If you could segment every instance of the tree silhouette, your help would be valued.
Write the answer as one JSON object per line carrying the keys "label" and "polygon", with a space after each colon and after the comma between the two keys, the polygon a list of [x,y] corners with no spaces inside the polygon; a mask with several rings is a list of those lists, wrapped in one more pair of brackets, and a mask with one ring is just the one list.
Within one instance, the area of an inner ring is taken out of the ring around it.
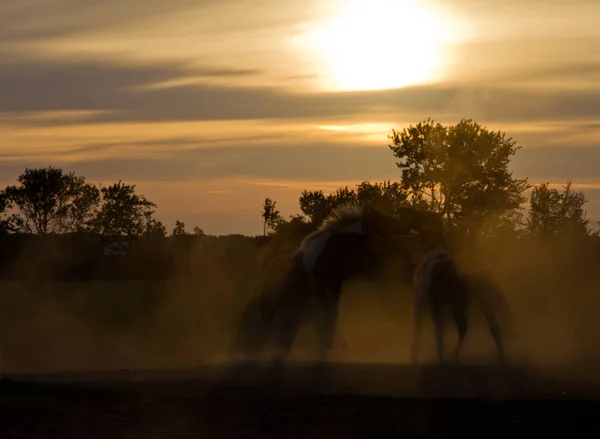
{"label": "tree silhouette", "polygon": [[316,224],[320,224],[330,210],[331,210],[330,201],[325,195],[322,190],[316,191],[310,191],[304,190],[300,196],[299,203],[302,213],[308,217],[311,223]]}
{"label": "tree silhouette", "polygon": [[530,233],[540,236],[550,237],[567,233],[575,235],[588,235],[590,231],[589,222],[586,218],[584,206],[587,201],[583,192],[572,190],[570,180],[564,187],[564,191],[560,192],[556,189],[549,188],[549,183],[544,183],[537,186],[532,190],[530,198],[530,208],[527,220],[527,227]]}
{"label": "tree silhouette", "polygon": [[263,234],[266,235],[268,230],[274,230],[278,222],[282,220],[280,213],[276,208],[276,202],[270,199],[271,198],[266,198],[263,207],[262,215],[263,223]]}
{"label": "tree silhouette", "polygon": [[456,125],[445,126],[428,119],[399,132],[394,130],[389,137],[394,144],[389,146],[397,160],[397,165],[401,170],[401,180],[403,188],[407,190],[411,203],[434,211],[441,215],[450,226],[460,225],[466,232],[474,232],[486,217],[493,217],[498,221],[509,218],[526,199],[522,194],[529,186],[526,179],[516,179],[508,169],[510,159],[520,147],[516,147],[516,142],[497,131],[491,131],[470,120],[462,120]]}
{"label": "tree silhouette", "polygon": [[8,202],[15,205],[20,212],[20,222],[25,232],[42,234],[67,232],[84,230],[89,226],[93,218],[95,209],[99,201],[99,190],[92,184],[86,183],[85,178],[53,167],[27,169],[18,178],[18,185],[8,186],[5,191],[5,196]]}
{"label": "tree silhouette", "polygon": [[0,235],[2,235],[15,232],[23,228],[22,219],[15,214],[9,215],[8,216],[7,211],[13,207],[11,202],[4,190],[0,194]]}
{"label": "tree silhouette", "polygon": [[365,181],[357,185],[356,194],[357,200],[362,203],[371,205],[382,212],[386,212],[390,214],[396,214],[401,206],[407,206],[407,192],[403,189],[401,183],[386,181],[379,183],[373,183]]}
{"label": "tree silhouette", "polygon": [[284,235],[291,237],[301,238],[305,236],[311,232],[317,227],[311,222],[306,220],[306,217],[300,214],[290,216],[288,221],[282,219],[278,221],[274,229],[274,233],[277,235]]}
{"label": "tree silhouette", "polygon": [[166,234],[166,231],[161,223],[153,219],[154,210],[157,206],[143,196],[135,193],[135,185],[127,185],[120,181],[110,186],[101,188],[102,199],[100,208],[94,221],[94,230],[102,235],[109,236],[141,236],[148,233],[153,233]]}
{"label": "tree silhouette", "polygon": [[175,236],[182,236],[187,235],[187,233],[185,229],[185,223],[178,220],[176,220],[174,229],[173,230],[172,235]]}
{"label": "tree silhouette", "polygon": [[194,235],[200,236],[204,236],[205,234],[203,230],[200,227],[196,226],[195,226],[193,230]]}
{"label": "tree silhouette", "polygon": [[167,234],[167,230],[165,226],[164,226],[162,222],[150,217],[146,217],[146,221],[144,233],[145,237],[156,238],[164,238]]}
{"label": "tree silhouette", "polygon": [[402,187],[400,183],[394,183],[387,181],[380,183],[373,183],[365,181],[357,185],[356,189],[351,189],[347,186],[340,188],[329,194],[325,195],[322,190],[316,191],[303,191],[299,200],[300,209],[309,219],[312,224],[317,226],[321,223],[331,210],[340,205],[350,202],[360,202],[364,204],[370,205],[382,211],[392,214],[396,213],[399,207],[407,204],[407,193]]}

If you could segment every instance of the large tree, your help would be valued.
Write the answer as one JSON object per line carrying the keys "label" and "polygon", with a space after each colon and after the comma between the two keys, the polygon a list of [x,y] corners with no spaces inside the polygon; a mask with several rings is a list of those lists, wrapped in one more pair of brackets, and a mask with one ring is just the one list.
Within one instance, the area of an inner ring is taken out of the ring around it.
{"label": "large tree", "polygon": [[429,119],[399,131],[393,130],[389,137],[393,143],[390,147],[401,171],[401,182],[413,204],[438,212],[451,227],[459,225],[467,231],[475,231],[485,222],[493,218],[495,223],[509,220],[526,200],[522,193],[529,187],[527,180],[514,178],[508,167],[511,158],[520,147],[502,132],[489,130],[470,120],[461,120],[458,124],[445,126]]}
{"label": "large tree", "polygon": [[46,167],[48,168],[26,169],[17,179],[19,185],[8,186],[5,191],[6,200],[19,210],[19,216],[23,231],[27,233],[49,234],[79,231],[87,229],[92,220],[99,201],[99,192],[95,185],[86,182],[84,176],[77,176],[72,172],[66,173],[61,169]]}
{"label": "large tree", "polygon": [[163,225],[152,217],[157,206],[143,195],[138,195],[135,189],[137,185],[129,185],[120,181],[110,186],[101,188],[102,199],[100,207],[94,222],[94,228],[97,233],[107,236],[142,236],[146,234],[159,234],[164,236],[166,232]]}
{"label": "large tree", "polygon": [[549,183],[543,183],[533,188],[530,198],[530,207],[527,222],[528,231],[532,234],[540,236],[556,236],[568,233],[582,236],[591,233],[591,228],[584,209],[587,200],[583,192],[571,190],[571,182],[567,182],[562,191],[549,187]]}

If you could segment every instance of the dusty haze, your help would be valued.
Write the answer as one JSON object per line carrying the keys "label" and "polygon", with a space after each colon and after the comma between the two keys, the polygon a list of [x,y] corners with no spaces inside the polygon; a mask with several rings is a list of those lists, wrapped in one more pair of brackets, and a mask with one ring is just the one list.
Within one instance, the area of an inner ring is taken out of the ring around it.
{"label": "dusty haze", "polygon": [[[171,280],[164,282],[113,281],[75,282],[17,281],[3,281],[0,291],[2,366],[4,372],[81,371],[86,370],[192,368],[203,364],[241,359],[231,349],[239,328],[241,315],[252,296],[258,277],[237,279],[221,275],[215,264],[203,279]],[[580,248],[571,243],[531,243],[517,247],[497,242],[479,243],[477,252],[464,250],[458,254],[465,270],[488,270],[503,287],[514,312],[513,326],[507,329],[507,349],[512,362],[570,378],[600,380],[600,359],[596,336],[600,327],[597,317],[600,283],[594,260]],[[334,353],[331,359],[335,361],[377,363],[408,363],[411,315],[410,286],[407,282],[388,282],[390,274],[402,267],[382,266],[379,274],[372,279],[354,280],[345,286],[341,302],[340,329],[349,345],[348,350]],[[463,362],[491,363],[495,361],[495,349],[482,317],[473,308],[470,319],[471,327],[463,352]],[[300,332],[292,354],[295,360],[315,360],[316,342],[315,326],[321,317],[317,309],[313,307],[312,320],[308,320]],[[425,362],[434,360],[432,322],[426,322],[422,354]],[[446,342],[449,349],[455,341],[456,333],[449,319]],[[36,262],[24,252],[21,262],[23,269]],[[245,330],[252,330],[253,322],[251,318]]]}

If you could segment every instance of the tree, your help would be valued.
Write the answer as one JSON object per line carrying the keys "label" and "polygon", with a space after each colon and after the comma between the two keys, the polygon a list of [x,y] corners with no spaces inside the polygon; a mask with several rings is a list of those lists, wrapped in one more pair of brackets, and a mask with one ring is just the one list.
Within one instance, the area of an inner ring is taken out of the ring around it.
{"label": "tree", "polygon": [[22,220],[17,214],[8,215],[7,211],[13,207],[11,202],[3,190],[0,194],[0,235],[4,235],[10,233],[16,232],[23,227]]}
{"label": "tree", "polygon": [[300,208],[302,212],[306,215],[314,226],[318,226],[335,207],[351,202],[356,202],[358,199],[356,191],[345,186],[336,190],[326,196],[322,190],[316,191],[303,191],[299,200]]}
{"label": "tree", "polygon": [[180,236],[187,235],[187,233],[185,229],[185,223],[178,220],[176,220],[175,225],[173,232],[172,231],[173,236]]}
{"label": "tree", "polygon": [[280,213],[276,208],[276,202],[270,199],[271,198],[266,198],[263,207],[262,217],[263,221],[263,234],[266,235],[268,230],[274,230],[278,222],[282,220]]}
{"label": "tree", "polygon": [[400,183],[387,181],[380,183],[373,183],[365,181],[357,185],[355,189],[351,189],[346,186],[338,189],[330,194],[326,195],[321,191],[303,191],[299,200],[300,209],[309,219],[313,225],[317,226],[321,223],[331,210],[343,204],[351,202],[359,202],[363,204],[370,205],[380,210],[392,215],[398,212],[398,208],[407,204],[407,193],[402,187]]}
{"label": "tree", "polygon": [[144,233],[146,237],[157,238],[161,238],[166,237],[167,233],[167,229],[166,228],[161,221],[151,218],[147,220]]}
{"label": "tree", "polygon": [[164,226],[153,218],[156,206],[154,203],[146,199],[144,195],[139,195],[135,193],[135,185],[127,185],[120,181],[110,186],[101,188],[102,199],[100,207],[94,222],[94,230],[104,236],[141,236],[147,233],[163,232]]}
{"label": "tree", "polygon": [[591,231],[584,207],[587,201],[583,191],[572,191],[570,180],[564,187],[564,191],[560,192],[556,189],[549,189],[549,182],[538,185],[532,190],[530,198],[530,208],[527,220],[527,227],[530,234],[541,236],[556,236],[568,233],[576,235],[588,235]]}
{"label": "tree", "polygon": [[330,200],[324,194],[322,190],[316,191],[310,191],[304,190],[299,199],[299,203],[302,213],[308,217],[311,223],[316,224],[320,224],[330,210]]}
{"label": "tree", "polygon": [[19,185],[8,186],[5,191],[6,199],[20,210],[20,221],[25,232],[42,234],[71,232],[84,230],[90,225],[99,201],[99,191],[95,185],[87,183],[83,177],[52,167],[47,168],[27,169],[17,179]]}
{"label": "tree", "polygon": [[193,230],[194,235],[199,236],[204,236],[205,234],[203,230],[200,227],[196,226],[195,226]]}
{"label": "tree", "polygon": [[289,221],[282,219],[278,221],[274,229],[275,235],[285,235],[289,237],[295,237],[300,239],[307,235],[316,229],[312,222],[307,221],[305,216],[297,214],[298,215],[292,215],[289,217]]}
{"label": "tree", "polygon": [[356,195],[357,200],[364,204],[368,204],[381,211],[390,214],[397,214],[400,207],[407,205],[407,192],[403,189],[401,183],[395,182],[385,181],[381,183],[373,183],[365,181],[358,185],[357,184]]}
{"label": "tree", "polygon": [[397,160],[397,165],[401,170],[401,182],[412,204],[432,210],[442,216],[448,225],[453,226],[459,225],[468,232],[474,232],[485,219],[492,217],[498,222],[509,217],[527,200],[522,193],[530,187],[526,179],[516,179],[508,169],[510,159],[520,147],[510,138],[498,131],[491,131],[470,120],[462,120],[456,125],[445,126],[428,119],[400,132],[393,130],[389,137],[394,144],[389,146]]}

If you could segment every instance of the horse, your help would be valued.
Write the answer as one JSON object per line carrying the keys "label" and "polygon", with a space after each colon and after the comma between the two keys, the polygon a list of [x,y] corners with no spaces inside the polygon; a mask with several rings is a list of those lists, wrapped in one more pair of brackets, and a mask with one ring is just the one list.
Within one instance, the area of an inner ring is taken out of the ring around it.
{"label": "horse", "polygon": [[428,306],[432,313],[435,329],[438,362],[444,363],[444,316],[442,311],[445,306],[451,308],[458,334],[458,341],[454,349],[453,358],[456,363],[468,330],[467,311],[471,303],[478,304],[486,319],[501,361],[505,362],[503,340],[497,315],[502,311],[509,311],[509,305],[502,290],[489,275],[482,273],[463,273],[458,269],[455,259],[447,249],[443,235],[434,233],[426,236],[424,240],[425,254],[423,261],[415,271],[413,281],[413,316],[411,360],[415,365],[418,361],[418,341],[424,307]]}
{"label": "horse", "polygon": [[[288,325],[280,340],[285,356],[289,351],[300,323],[300,313],[303,303],[310,297],[316,297],[326,314],[325,327],[321,339],[320,351],[322,356],[334,347],[339,311],[339,304],[343,283],[347,278],[360,272],[361,268],[358,255],[369,238],[376,236],[406,235],[414,231],[427,234],[432,230],[441,230],[441,220],[424,212],[407,207],[400,209],[397,217],[387,215],[371,207],[356,203],[349,203],[333,209],[317,230],[306,236],[294,252],[281,256],[271,261],[271,271],[274,276],[280,278],[272,282],[266,282],[263,288],[262,320],[269,335],[276,314],[282,307],[287,307],[289,314]],[[346,345],[338,331],[337,332],[342,345]]]}

